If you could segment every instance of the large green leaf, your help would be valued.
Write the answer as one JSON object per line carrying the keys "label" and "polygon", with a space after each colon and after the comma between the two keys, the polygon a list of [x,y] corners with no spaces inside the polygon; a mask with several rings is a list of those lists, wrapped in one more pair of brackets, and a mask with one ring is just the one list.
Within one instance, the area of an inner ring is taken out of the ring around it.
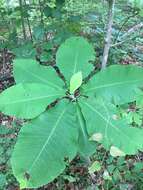
{"label": "large green leaf", "polygon": [[85,121],[83,115],[81,111],[81,109],[79,105],[77,105],[77,112],[78,124],[79,122],[78,127],[79,131],[78,142],[78,153],[85,157],[89,156],[96,152],[96,143],[92,142],[89,140],[89,136],[87,130]]}
{"label": "large green leaf", "polygon": [[72,104],[65,101],[61,101],[56,107],[50,109],[42,114],[37,118],[28,123],[21,129],[20,134],[18,140],[14,149],[13,155],[11,160],[13,172],[20,184],[21,188],[35,188],[43,185],[48,183],[52,181],[61,173],[62,173],[66,166],[67,162],[72,160],[76,156],[77,150],[77,145],[78,131],[76,121],[75,106]]}
{"label": "large green leaf", "polygon": [[83,99],[84,100],[80,100],[80,104],[84,117],[86,121],[87,129],[91,137],[90,139],[100,142],[108,149],[112,146],[116,147],[122,151],[126,154],[133,154],[137,153],[138,150],[143,150],[143,130],[138,128],[129,127],[124,120],[123,120],[118,117],[116,107],[103,101],[101,98],[101,100],[97,100],[88,98],[87,100]]}
{"label": "large green leaf", "polygon": [[59,47],[56,57],[56,62],[59,67],[61,71],[64,75],[67,80],[70,81],[70,78],[76,73],[80,71],[82,72],[84,78],[85,77],[90,73],[90,71],[93,69],[92,64],[89,63],[89,61],[93,61],[95,58],[95,54],[94,49],[91,44],[88,43],[84,38],[78,37],[72,37],[67,40]]}
{"label": "large green leaf", "polygon": [[63,81],[58,77],[54,69],[50,67],[44,66],[43,66],[39,64],[35,61],[31,59],[16,59],[14,62],[14,77],[16,81],[16,83],[36,83],[41,83],[46,84],[49,86],[59,89],[61,89],[63,85]]}
{"label": "large green leaf", "polygon": [[37,116],[45,110],[48,104],[52,103],[54,101],[58,98],[62,97],[64,95],[64,91],[55,89],[44,84],[36,83],[27,83],[21,84],[20,82],[20,84],[13,86],[7,89],[0,94],[0,111],[8,115],[11,115],[16,116],[20,118],[23,118],[28,119],[33,118]]}
{"label": "large green leaf", "polygon": [[135,100],[139,90],[138,87],[142,87],[143,85],[143,69],[136,66],[130,66],[113,65],[102,71],[101,71],[94,76],[83,88],[83,92],[86,94],[92,94],[95,96],[101,96],[105,99],[109,101],[109,100],[117,104],[121,104],[133,101]]}

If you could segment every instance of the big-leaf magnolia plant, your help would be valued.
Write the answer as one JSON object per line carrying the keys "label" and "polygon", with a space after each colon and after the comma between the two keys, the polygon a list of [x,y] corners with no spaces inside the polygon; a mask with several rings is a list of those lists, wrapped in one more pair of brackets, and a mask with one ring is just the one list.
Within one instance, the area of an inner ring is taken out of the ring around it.
{"label": "big-leaf magnolia plant", "polygon": [[72,37],[64,42],[59,48],[56,55],[56,63],[62,73],[65,77],[67,85],[59,78],[55,70],[50,66],[45,66],[39,65],[35,60],[23,60],[19,59],[14,62],[14,75],[16,84],[2,92],[0,96],[0,109],[3,113],[21,118],[28,119],[26,123],[21,129],[11,160],[13,172],[20,184],[20,188],[35,188],[51,182],[55,178],[64,170],[68,162],[72,160],[77,154],[84,156],[89,156],[95,152],[97,142],[102,144],[114,156],[123,156],[127,154],[135,154],[139,150],[143,150],[143,130],[141,129],[129,126],[118,114],[117,106],[128,102],[135,101],[139,91],[143,84],[143,69],[132,65],[125,66],[117,65],[113,65],[95,74],[87,83],[83,83],[95,65],[90,63],[95,60],[95,53],[93,47],[84,39],[80,37]]}

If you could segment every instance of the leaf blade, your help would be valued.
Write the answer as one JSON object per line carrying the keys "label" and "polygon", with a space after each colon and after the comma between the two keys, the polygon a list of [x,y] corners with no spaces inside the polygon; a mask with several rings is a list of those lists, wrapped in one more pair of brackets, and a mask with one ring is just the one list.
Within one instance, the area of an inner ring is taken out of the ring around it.
{"label": "leaf blade", "polygon": [[8,115],[12,115],[21,118],[28,119],[33,118],[37,116],[45,110],[47,106],[58,98],[62,97],[64,95],[64,91],[62,90],[57,90],[47,86],[47,85],[42,84],[38,83],[27,83],[21,84],[20,82],[20,84],[13,86],[7,89],[0,94],[0,110],[4,113]]}
{"label": "leaf blade", "polygon": [[80,71],[83,73],[83,77],[87,77],[88,74],[92,71],[93,67],[90,63],[89,65],[89,61],[94,61],[95,57],[95,54],[94,49],[84,38],[78,37],[72,37],[68,39],[59,47],[59,48],[56,55],[56,62],[59,67],[61,71],[64,75],[67,81],[69,82],[71,77],[76,73],[79,71]]}
{"label": "leaf blade", "polygon": [[113,65],[98,73],[83,87],[83,92],[89,94],[100,97],[101,96],[108,101],[111,101],[116,104],[122,104],[130,102],[135,100],[138,95],[139,87],[143,86],[143,69],[138,67],[129,65],[130,66]]}
{"label": "leaf blade", "polygon": [[38,83],[47,84],[47,85],[57,89],[62,89],[63,83],[63,82],[58,76],[53,68],[49,66],[43,66],[39,64],[34,60],[30,59],[16,59],[14,62],[14,68],[13,72],[16,83]]}
{"label": "leaf blade", "polygon": [[[37,118],[29,123],[21,129],[19,138],[14,150],[14,152],[11,160],[12,164],[13,171],[19,182],[25,186],[23,187],[34,188],[39,187],[48,183],[56,177],[64,170],[66,166],[66,162],[64,161],[67,156],[70,162],[75,156],[77,151],[76,145],[77,141],[78,133],[76,126],[75,110],[73,104],[69,104],[66,102],[61,102],[58,106],[53,108],[42,114]],[[25,178],[25,171],[29,175],[29,179]]]}
{"label": "leaf blade", "polygon": [[109,150],[111,146],[115,146],[126,154],[133,154],[137,153],[138,150],[142,150],[143,148],[143,139],[142,141],[143,130],[139,129],[140,128],[129,127],[124,120],[120,119],[116,119],[113,117],[116,113],[117,115],[116,107],[110,104],[105,103],[103,100],[98,101],[94,99],[89,99],[84,102],[82,99],[80,102],[82,111],[85,118],[88,122],[86,123],[88,132],[91,137],[95,134],[102,134],[102,140],[101,138],[99,142],[103,144],[105,148]]}

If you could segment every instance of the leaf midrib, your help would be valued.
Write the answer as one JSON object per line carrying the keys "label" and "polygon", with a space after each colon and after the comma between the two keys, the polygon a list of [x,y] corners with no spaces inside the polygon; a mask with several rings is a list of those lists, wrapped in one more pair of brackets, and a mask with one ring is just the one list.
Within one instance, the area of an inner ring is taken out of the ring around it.
{"label": "leaf midrib", "polygon": [[[126,84],[130,84],[131,83],[133,84],[134,83],[143,81],[143,79],[140,80],[134,80],[134,81],[124,81],[124,82],[116,82],[116,83],[110,83],[110,84],[101,85],[97,87],[89,88],[85,90],[85,92],[89,92],[89,91],[92,91],[97,89],[106,88],[106,87],[113,87],[113,86],[126,85]],[[92,80],[92,79],[91,79]],[[92,82],[93,82],[93,81]],[[88,84],[87,84],[88,85]]]}
{"label": "leaf midrib", "polygon": [[[76,50],[76,52],[74,62],[73,74],[75,74],[77,67],[78,62],[77,59],[78,61],[79,51]],[[77,45],[76,48],[77,50]],[[77,44],[78,46],[78,43]]]}
{"label": "leaf midrib", "polygon": [[80,127],[83,134],[85,140],[87,137],[87,133],[86,135],[85,131],[82,119],[80,113],[81,115],[79,105],[76,106],[78,106],[77,109],[77,114],[79,121]]}
{"label": "leaf midrib", "polygon": [[39,159],[41,155],[45,149],[53,135],[57,127],[65,112],[67,108],[67,106],[59,116],[54,126],[53,127],[53,128],[50,133],[46,141],[41,149],[41,150],[37,156],[36,157],[28,171],[30,174],[30,172],[36,163]]}
{"label": "leaf midrib", "polygon": [[13,101],[10,101],[9,103],[5,103],[2,105],[8,105],[12,104],[21,103],[32,101],[35,101],[47,98],[51,97],[60,96],[64,94],[55,94],[53,95],[41,96],[33,98],[31,98],[27,99],[29,98],[16,101],[11,102]]}

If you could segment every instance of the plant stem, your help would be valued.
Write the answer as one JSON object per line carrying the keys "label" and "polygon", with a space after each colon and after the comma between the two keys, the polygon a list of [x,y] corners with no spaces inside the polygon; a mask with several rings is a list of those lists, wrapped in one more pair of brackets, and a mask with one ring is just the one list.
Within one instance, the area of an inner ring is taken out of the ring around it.
{"label": "plant stem", "polygon": [[43,26],[44,27],[43,12],[42,4],[41,0],[39,0],[39,4],[41,17],[41,23]]}
{"label": "plant stem", "polygon": [[103,53],[102,63],[101,65],[102,69],[105,69],[107,64],[109,53],[110,48],[111,44],[112,34],[112,28],[113,22],[114,12],[115,0],[108,0],[109,7],[108,12],[108,19],[107,32],[105,40],[104,52]]}
{"label": "plant stem", "polygon": [[26,40],[26,33],[24,20],[23,13],[23,4],[22,0],[19,0],[19,4],[21,13],[21,21],[23,34],[24,40]]}
{"label": "plant stem", "polygon": [[[27,15],[26,17],[29,30],[30,37],[32,42],[33,42],[32,32],[29,18],[28,17]],[[27,5],[26,2],[26,0],[24,0],[25,7]]]}

